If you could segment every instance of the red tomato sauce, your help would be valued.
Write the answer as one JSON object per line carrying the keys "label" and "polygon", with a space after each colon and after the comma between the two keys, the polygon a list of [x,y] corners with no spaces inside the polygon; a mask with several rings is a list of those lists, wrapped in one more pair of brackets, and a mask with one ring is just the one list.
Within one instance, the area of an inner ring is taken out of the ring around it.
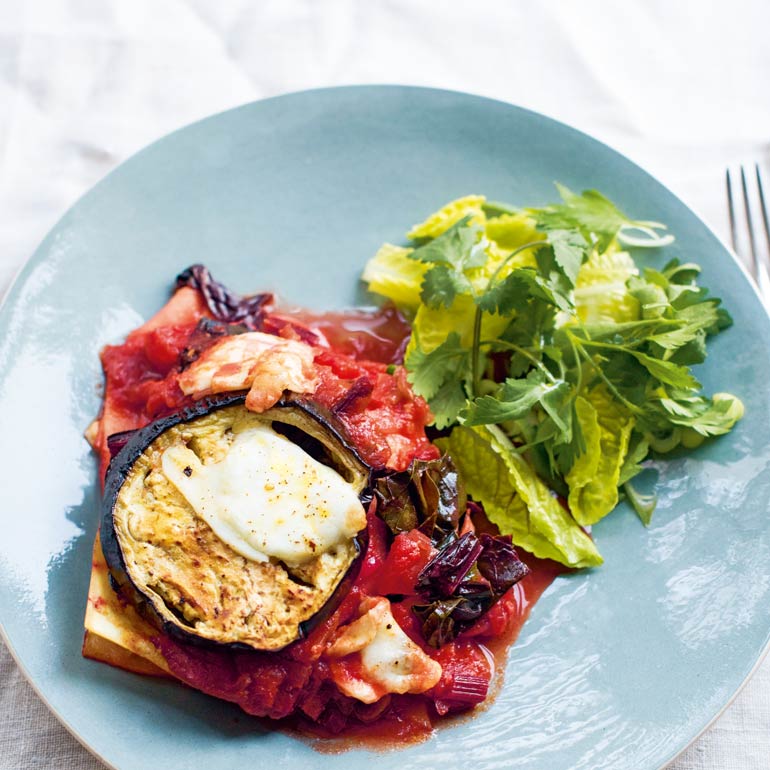
{"label": "red tomato sauce", "polygon": [[388,364],[403,362],[403,357],[411,332],[409,324],[394,306],[387,305],[378,311],[352,310],[340,312],[315,313],[305,310],[292,311],[292,316],[313,330],[323,335],[333,349],[359,360],[365,360]]}
{"label": "red tomato sauce", "polygon": [[[542,560],[525,553],[519,555],[531,569],[530,574],[512,588],[470,629],[451,642],[436,650],[421,644],[424,650],[441,663],[444,672],[438,684],[423,696],[386,696],[380,704],[382,710],[374,717],[361,709],[363,705],[338,694],[336,702],[351,710],[346,719],[332,724],[332,730],[302,712],[283,721],[281,726],[310,740],[316,749],[327,752],[339,752],[364,745],[375,750],[386,750],[424,741],[439,727],[452,722],[445,717],[464,713],[441,700],[451,690],[452,678],[458,675],[488,677],[491,681],[490,694],[482,708],[490,703],[502,685],[508,650],[517,638],[535,603],[555,578],[565,570],[564,566],[549,560]],[[415,641],[421,643],[419,624],[411,610],[411,601],[407,599],[392,605],[393,614],[402,629]]]}
{"label": "red tomato sauce", "polygon": [[[364,742],[373,747],[387,748],[426,739],[443,716],[467,707],[453,701],[457,681],[499,683],[508,646],[513,643],[536,600],[561,570],[559,565],[522,554],[531,571],[469,629],[439,649],[428,647],[422,639],[420,623],[413,611],[416,576],[436,552],[427,537],[415,531],[393,537],[371,505],[368,515],[366,550],[336,592],[329,610],[308,629],[304,638],[275,653],[206,649],[179,642],[160,632],[154,640],[176,678],[204,692],[237,704],[251,715],[280,720],[279,726],[314,740],[315,746],[337,751]],[[269,319],[269,328],[310,339],[321,334],[331,347],[316,347],[315,360],[321,381],[313,397],[340,417],[359,452],[370,465],[405,470],[414,459],[432,460],[440,454],[424,433],[431,416],[426,402],[411,392],[403,367],[389,365],[402,360],[410,328],[395,309],[317,315],[307,312],[277,313]],[[125,344],[105,347],[102,357],[106,383],[103,411],[95,439],[104,479],[110,457],[107,439],[111,434],[138,428],[189,403],[179,387],[180,360],[200,320],[210,314],[195,289],[182,288],[154,318],[128,336]],[[433,689],[421,695],[387,695],[369,705],[342,694],[330,678],[330,662],[322,655],[339,628],[355,619],[363,597],[393,594],[392,614],[407,636],[442,665],[443,675]],[[495,529],[476,512],[473,524],[484,532]]]}

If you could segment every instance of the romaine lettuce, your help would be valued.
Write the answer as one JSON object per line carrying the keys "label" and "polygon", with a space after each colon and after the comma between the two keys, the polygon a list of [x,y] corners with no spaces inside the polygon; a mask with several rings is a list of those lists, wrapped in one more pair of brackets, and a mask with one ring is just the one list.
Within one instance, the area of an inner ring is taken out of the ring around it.
{"label": "romaine lettuce", "polygon": [[427,266],[408,257],[413,249],[385,243],[367,263],[362,274],[362,280],[366,282],[370,291],[381,295],[392,301],[403,311],[415,313],[420,305],[420,289]]}
{"label": "romaine lettuce", "polygon": [[627,453],[630,434],[634,425],[634,419],[623,406],[614,400],[604,387],[596,387],[575,399],[575,409],[586,446],[585,451],[577,457],[565,478],[569,488],[568,503],[573,516],[581,525],[588,526],[594,524],[613,510],[618,501],[618,486],[620,473]]}
{"label": "romaine lettuce", "polygon": [[462,219],[470,216],[470,224],[483,225],[487,219],[482,207],[486,200],[484,196],[470,195],[452,201],[430,216],[423,222],[412,227],[407,236],[410,240],[419,240],[436,238]]}
{"label": "romaine lettuce", "polygon": [[619,322],[636,321],[640,316],[640,302],[628,291],[627,282],[633,276],[638,275],[638,270],[631,256],[626,252],[617,250],[617,247],[612,247],[605,252],[594,251],[578,273],[575,290],[575,306],[579,319],[584,323]]}
{"label": "romaine lettuce", "polygon": [[438,440],[437,444],[450,454],[463,476],[468,493],[476,500],[482,502],[487,516],[503,532],[512,535],[514,544],[542,558],[550,558],[572,567],[590,567],[602,564],[602,558],[592,540],[576,522],[516,450],[502,431],[496,426],[454,427],[448,438]]}

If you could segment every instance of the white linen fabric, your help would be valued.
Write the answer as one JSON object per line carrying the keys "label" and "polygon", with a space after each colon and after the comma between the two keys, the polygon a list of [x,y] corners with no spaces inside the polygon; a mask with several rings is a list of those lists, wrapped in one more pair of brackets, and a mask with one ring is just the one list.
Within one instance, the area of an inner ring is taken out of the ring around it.
{"label": "white linen fabric", "polygon": [[[628,155],[667,184],[722,235],[726,230],[723,179],[725,165],[756,161],[770,166],[770,5],[764,0],[631,0],[627,2],[490,0],[433,2],[426,0],[134,0],[0,0],[0,291],[62,213],[99,178],[146,143],[186,123],[240,103],[293,90],[350,83],[405,83],[462,90],[506,100],[548,114],[586,131]],[[0,643],[0,770],[102,768],[49,714]],[[770,665],[766,663],[717,723],[672,765],[669,770],[765,770],[770,760]]]}

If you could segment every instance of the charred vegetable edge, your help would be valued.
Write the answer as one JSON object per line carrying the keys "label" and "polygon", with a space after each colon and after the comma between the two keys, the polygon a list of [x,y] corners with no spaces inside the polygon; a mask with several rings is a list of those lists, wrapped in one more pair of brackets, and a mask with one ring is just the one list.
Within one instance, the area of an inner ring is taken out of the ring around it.
{"label": "charred vegetable edge", "polygon": [[[182,628],[164,617],[157,611],[151,598],[138,589],[132,580],[121,549],[114,523],[113,512],[121,489],[133,465],[149,445],[166,431],[178,424],[192,421],[219,409],[245,403],[245,392],[207,398],[133,432],[112,459],[107,471],[101,510],[100,536],[104,556],[110,572],[111,581],[116,592],[132,603],[143,616],[166,635],[179,642],[209,649],[225,649],[263,654],[268,651],[240,642],[219,642],[201,637]],[[363,505],[367,506],[371,500],[372,470],[363,460],[347,438],[338,420],[327,410],[314,402],[286,393],[283,398],[265,414],[289,407],[297,409],[324,428],[351,460],[351,465],[358,465],[363,481],[363,487],[359,495]],[[368,538],[365,528],[354,540],[357,556],[327,601],[315,615],[299,624],[299,641],[337,606],[349,588],[351,577],[357,573]]]}

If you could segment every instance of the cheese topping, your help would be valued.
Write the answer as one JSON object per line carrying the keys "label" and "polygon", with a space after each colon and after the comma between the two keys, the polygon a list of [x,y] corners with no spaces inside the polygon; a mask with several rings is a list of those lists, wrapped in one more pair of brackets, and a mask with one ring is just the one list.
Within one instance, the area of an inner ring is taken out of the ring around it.
{"label": "cheese topping", "polygon": [[389,601],[382,597],[364,599],[360,608],[362,615],[349,625],[341,628],[337,638],[327,651],[329,657],[338,660],[332,660],[330,666],[332,678],[343,693],[365,703],[373,703],[387,693],[422,693],[435,686],[443,674],[441,665],[430,657],[405,634],[392,615]]}
{"label": "cheese topping", "polygon": [[199,398],[205,395],[249,389],[246,401],[246,408],[259,414],[277,403],[285,389],[297,393],[312,393],[318,385],[318,374],[314,366],[314,349],[305,343],[258,332],[223,337],[208,349],[179,376],[179,386],[183,393]]}
{"label": "cheese topping", "polygon": [[218,537],[244,557],[257,561],[267,561],[271,556],[291,566],[301,564],[333,549],[356,535],[366,525],[366,514],[354,488],[334,470],[320,463],[295,444],[266,425],[256,425],[235,434],[227,453],[219,462],[204,465],[193,451],[178,444],[165,450],[161,459],[163,473],[185,498],[197,515],[207,523]]}

